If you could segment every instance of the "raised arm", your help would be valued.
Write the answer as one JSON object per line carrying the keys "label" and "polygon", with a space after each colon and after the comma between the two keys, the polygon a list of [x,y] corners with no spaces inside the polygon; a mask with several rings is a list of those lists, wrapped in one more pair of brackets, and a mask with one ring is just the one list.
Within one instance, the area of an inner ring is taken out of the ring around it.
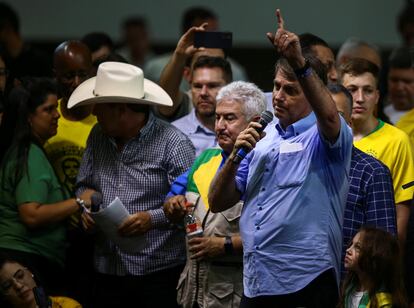
{"label": "raised arm", "polygon": [[297,75],[303,91],[317,118],[318,126],[325,138],[331,142],[335,142],[340,132],[340,119],[334,102],[328,90],[312,69],[307,68],[308,64],[302,54],[299,38],[296,34],[285,29],[284,20],[279,9],[276,12],[278,23],[278,30],[274,33],[267,33],[268,38],[280,55],[286,59]]}
{"label": "raised arm", "polygon": [[194,38],[194,33],[198,31],[204,31],[208,23],[205,23],[199,27],[192,27],[181,37],[171,58],[165,67],[160,77],[159,85],[170,95],[174,106],[168,107],[158,106],[158,112],[165,117],[169,117],[173,116],[179,107],[184,94],[179,89],[186,64],[186,60],[194,54],[198,49],[193,46]]}

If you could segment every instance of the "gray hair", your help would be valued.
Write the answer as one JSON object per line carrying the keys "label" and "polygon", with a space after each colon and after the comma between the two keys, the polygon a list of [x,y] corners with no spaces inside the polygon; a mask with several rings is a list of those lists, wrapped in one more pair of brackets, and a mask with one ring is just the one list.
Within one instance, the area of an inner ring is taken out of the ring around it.
{"label": "gray hair", "polygon": [[267,103],[266,102],[266,98],[264,94],[255,84],[243,81],[235,81],[221,88],[216,97],[217,105],[226,100],[236,101],[242,104],[243,111],[247,121],[250,121],[253,117],[258,115],[260,116],[262,112],[266,110]]}

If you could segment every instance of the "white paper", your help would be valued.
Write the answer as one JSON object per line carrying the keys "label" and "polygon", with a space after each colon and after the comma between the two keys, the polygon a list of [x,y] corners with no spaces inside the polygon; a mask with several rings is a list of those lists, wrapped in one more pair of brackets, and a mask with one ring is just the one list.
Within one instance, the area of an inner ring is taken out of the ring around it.
{"label": "white paper", "polygon": [[128,211],[118,197],[116,197],[107,208],[102,209],[97,212],[90,212],[88,209],[87,211],[94,220],[96,224],[103,233],[123,251],[130,253],[138,252],[144,248],[146,244],[146,237],[142,235],[130,237],[120,236],[118,232],[119,227],[125,219],[127,219],[130,215]]}

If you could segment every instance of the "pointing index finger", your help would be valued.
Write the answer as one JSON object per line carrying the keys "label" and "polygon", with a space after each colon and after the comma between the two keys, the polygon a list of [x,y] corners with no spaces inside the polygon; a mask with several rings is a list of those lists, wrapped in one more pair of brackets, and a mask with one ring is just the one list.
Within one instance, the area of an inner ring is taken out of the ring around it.
{"label": "pointing index finger", "polygon": [[276,12],[277,21],[278,25],[278,28],[284,30],[284,20],[281,13],[280,9],[277,9]]}

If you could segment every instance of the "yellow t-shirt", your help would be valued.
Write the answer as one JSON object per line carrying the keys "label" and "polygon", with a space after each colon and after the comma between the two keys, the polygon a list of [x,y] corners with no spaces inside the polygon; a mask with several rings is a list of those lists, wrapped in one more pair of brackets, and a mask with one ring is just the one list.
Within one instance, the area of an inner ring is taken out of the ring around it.
{"label": "yellow t-shirt", "polygon": [[395,124],[395,126],[405,132],[409,137],[412,145],[414,145],[414,109],[412,109],[401,117],[399,121]]}
{"label": "yellow t-shirt", "polygon": [[413,151],[407,134],[397,128],[386,123],[381,123],[382,125],[379,129],[357,141],[354,142],[354,146],[366,153],[376,158],[385,164],[390,170],[392,177],[396,204],[413,199],[414,185],[404,190],[402,187],[403,185],[414,181],[414,160]]}
{"label": "yellow t-shirt", "polygon": [[58,127],[57,134],[48,140],[45,145],[45,149],[51,163],[55,170],[60,181],[71,195],[73,195],[77,176],[83,153],[86,147],[87,139],[92,128],[97,122],[96,117],[92,114],[80,121],[72,121],[65,119],[62,115],[60,106],[61,102],[61,98],[58,102],[58,111],[61,116],[58,121]]}
{"label": "yellow t-shirt", "polygon": [[55,297],[50,297],[50,298],[52,302],[52,308],[82,308],[82,306],[75,300],[67,297],[57,296],[53,296]]}

